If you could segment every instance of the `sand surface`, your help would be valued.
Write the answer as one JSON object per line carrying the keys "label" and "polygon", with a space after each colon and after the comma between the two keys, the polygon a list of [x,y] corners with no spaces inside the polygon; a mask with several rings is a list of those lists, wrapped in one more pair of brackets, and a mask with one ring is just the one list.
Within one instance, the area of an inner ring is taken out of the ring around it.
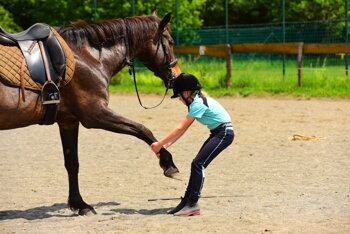
{"label": "sand surface", "polygon": [[[99,214],[82,218],[67,209],[68,183],[57,125],[47,126],[34,126],[7,131],[0,131],[0,184],[0,233],[280,233],[350,233],[350,100],[344,100],[277,98],[254,98],[224,97],[217,99],[229,112],[233,120],[236,136],[234,143],[216,159],[206,170],[206,179],[200,202],[202,215],[184,218],[164,214],[168,209],[178,204],[179,200],[173,200],[183,195],[187,183],[192,159],[208,135],[208,129],[196,122],[182,138],[169,149],[181,173],[181,180],[173,180],[163,176],[157,159],[145,143],[133,137],[99,130],[80,128],[79,144],[80,162],[80,191],[85,201],[93,206]],[[163,138],[186,114],[186,108],[177,100],[168,99],[156,110],[144,110],[139,106],[135,95],[112,94],[109,106],[118,113],[143,124],[152,130],[156,137]],[[287,139],[295,134],[322,136],[326,140],[292,141]],[[142,95],[144,105],[155,105],[162,97],[153,95]]]}

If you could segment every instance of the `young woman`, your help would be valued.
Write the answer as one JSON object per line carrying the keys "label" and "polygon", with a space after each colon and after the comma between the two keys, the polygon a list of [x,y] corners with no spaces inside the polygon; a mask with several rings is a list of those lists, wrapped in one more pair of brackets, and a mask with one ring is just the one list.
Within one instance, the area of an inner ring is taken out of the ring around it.
{"label": "young woman", "polygon": [[173,90],[175,94],[170,98],[177,98],[188,107],[188,113],[178,126],[171,131],[165,138],[151,145],[152,150],[157,154],[163,146],[167,148],[178,140],[186,131],[194,121],[195,119],[208,127],[211,133],[209,137],[205,142],[192,162],[191,167],[191,173],[188,185],[184,196],[181,200],[180,204],[168,212],[168,214],[173,214],[177,216],[184,216],[199,215],[200,213],[198,202],[204,181],[204,170],[216,156],[232,143],[234,138],[234,133],[230,117],[226,110],[215,100],[204,95],[201,91],[202,86],[196,77],[190,74],[182,73],[175,81]]}

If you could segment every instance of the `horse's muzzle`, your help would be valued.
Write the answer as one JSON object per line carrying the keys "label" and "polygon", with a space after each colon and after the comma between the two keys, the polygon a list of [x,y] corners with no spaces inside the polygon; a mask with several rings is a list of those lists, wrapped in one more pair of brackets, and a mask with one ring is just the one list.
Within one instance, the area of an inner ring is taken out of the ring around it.
{"label": "horse's muzzle", "polygon": [[171,73],[168,77],[167,82],[167,87],[168,89],[172,89],[174,87],[174,83],[176,78],[175,74],[172,72]]}
{"label": "horse's muzzle", "polygon": [[170,62],[168,67],[169,73],[167,80],[167,88],[168,88],[172,89],[174,85],[174,82],[176,78],[176,74],[174,73],[172,69],[178,62],[178,61],[176,58],[174,61]]}
{"label": "horse's muzzle", "polygon": [[175,60],[169,63],[169,67],[170,69],[174,67],[178,62],[178,61],[176,58]]}
{"label": "horse's muzzle", "polygon": [[173,88],[174,82],[176,78],[176,74],[175,73],[172,69],[174,67],[175,67],[178,61],[176,58],[175,60],[171,62],[165,67],[161,68],[154,72],[155,75],[159,77],[164,77],[164,75],[166,76],[166,80],[164,81],[166,86],[166,88],[171,89]]}

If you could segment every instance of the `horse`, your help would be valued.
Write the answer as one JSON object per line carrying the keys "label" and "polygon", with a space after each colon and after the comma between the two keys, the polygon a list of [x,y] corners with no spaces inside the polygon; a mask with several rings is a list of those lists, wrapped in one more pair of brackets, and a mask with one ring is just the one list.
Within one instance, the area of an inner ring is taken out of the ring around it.
{"label": "horse", "polygon": [[[80,22],[66,26],[55,27],[56,31],[66,42],[74,55],[75,63],[75,70],[72,81],[60,89],[61,100],[57,108],[57,117],[55,122],[58,126],[64,155],[64,164],[68,174],[69,187],[68,208],[80,215],[96,214],[95,209],[84,201],[79,191],[78,174],[79,167],[78,156],[78,137],[80,124],[86,128],[101,129],[117,133],[131,135],[140,139],[149,145],[157,141],[150,130],[141,124],[128,119],[116,113],[108,107],[109,96],[108,87],[112,76],[128,65],[132,67],[131,60],[136,58],[163,80],[167,88],[171,88],[172,82],[181,72],[173,51],[174,42],[171,36],[169,22],[172,15],[168,14],[161,20],[155,11],[152,15],[110,19],[101,22],[85,23]],[[46,107],[40,102],[40,93],[25,88],[25,102],[20,97],[20,88],[9,85],[0,80],[0,130],[18,128],[41,123],[45,115]],[[159,163],[165,176],[171,177],[178,172],[171,155],[166,149],[162,148],[160,152]]]}

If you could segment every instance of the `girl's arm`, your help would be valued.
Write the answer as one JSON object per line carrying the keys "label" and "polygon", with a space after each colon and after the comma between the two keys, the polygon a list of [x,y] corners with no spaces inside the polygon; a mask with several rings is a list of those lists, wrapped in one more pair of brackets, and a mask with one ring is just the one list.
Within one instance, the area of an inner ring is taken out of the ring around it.
{"label": "girl's arm", "polygon": [[151,146],[152,150],[156,153],[158,153],[163,146],[168,147],[178,140],[185,132],[193,122],[195,119],[195,118],[190,116],[186,116],[177,127],[172,130],[166,137],[161,140],[157,142],[154,142]]}

